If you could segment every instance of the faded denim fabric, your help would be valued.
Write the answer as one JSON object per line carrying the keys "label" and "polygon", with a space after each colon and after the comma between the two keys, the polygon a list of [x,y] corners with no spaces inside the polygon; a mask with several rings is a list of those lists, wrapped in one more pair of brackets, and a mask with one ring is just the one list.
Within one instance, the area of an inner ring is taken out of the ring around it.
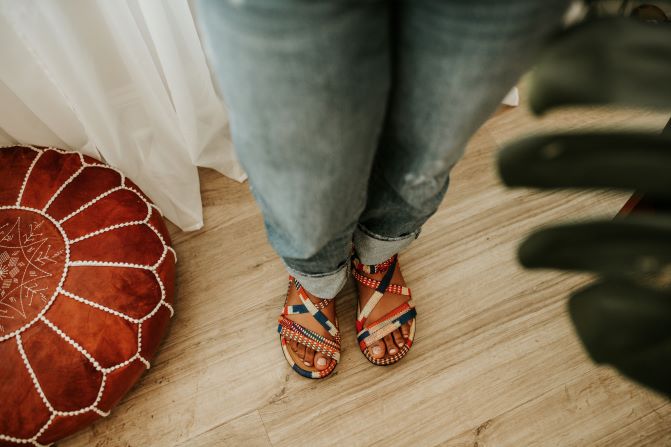
{"label": "faded denim fabric", "polygon": [[379,263],[406,247],[417,237],[423,223],[435,212],[447,189],[450,170],[462,155],[467,142],[529,66],[545,39],[557,29],[569,0],[445,0],[369,1],[323,0],[199,0],[198,9],[199,24],[211,64],[230,114],[232,134],[238,156],[249,177],[251,189],[262,210],[270,242],[293,275],[312,293],[323,298],[333,298],[347,281],[352,240],[363,263]]}

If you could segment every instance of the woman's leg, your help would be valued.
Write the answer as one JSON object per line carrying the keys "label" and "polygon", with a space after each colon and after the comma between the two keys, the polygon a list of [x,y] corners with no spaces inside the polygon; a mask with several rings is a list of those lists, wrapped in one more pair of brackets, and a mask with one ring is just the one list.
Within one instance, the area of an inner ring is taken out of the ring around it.
{"label": "woman's leg", "polygon": [[[386,2],[267,0],[225,1],[201,0],[198,15],[209,56],[230,114],[232,134],[238,156],[249,177],[250,186],[262,210],[270,242],[290,271],[310,294],[323,298],[333,298],[346,282],[352,234],[365,203],[366,188],[387,102],[390,75],[389,18]],[[324,329],[307,315],[293,315],[294,321],[325,336]],[[307,364],[313,364],[314,351],[294,346]],[[288,304],[299,304],[293,285],[290,289]],[[335,321],[331,305],[323,311],[331,321]]]}
{"label": "woman's leg", "polygon": [[[367,203],[354,236],[354,245],[360,259],[365,264],[380,263],[409,245],[417,236],[423,223],[435,212],[447,190],[450,170],[460,158],[470,137],[495,110],[506,93],[528,68],[546,38],[557,30],[568,0],[511,0],[507,1],[489,0],[408,0],[399,2],[394,10],[393,77],[389,108],[369,184]],[[382,300],[372,319],[406,301],[406,297],[390,294],[389,299]],[[401,339],[400,334],[395,334],[384,344],[380,342],[379,353],[394,349],[392,340]],[[371,292],[363,287],[361,299],[363,306]],[[399,272],[394,281],[403,282]]]}

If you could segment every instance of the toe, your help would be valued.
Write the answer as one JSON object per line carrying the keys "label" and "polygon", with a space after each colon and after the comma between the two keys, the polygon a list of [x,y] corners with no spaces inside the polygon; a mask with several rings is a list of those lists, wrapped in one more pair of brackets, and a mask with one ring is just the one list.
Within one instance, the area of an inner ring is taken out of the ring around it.
{"label": "toe", "polygon": [[411,322],[407,322],[409,323],[406,323],[401,326],[401,332],[404,339],[406,339],[409,337]]}
{"label": "toe", "polygon": [[321,353],[320,352],[316,352],[314,358],[314,364],[317,370],[321,371],[327,368],[327,367],[329,363],[329,359]]}
{"label": "toe", "polygon": [[290,347],[293,352],[296,353],[298,352],[298,344],[295,340],[291,340],[289,344]]}
{"label": "toe", "polygon": [[307,348],[305,353],[304,362],[305,365],[310,367],[313,366],[315,352],[312,348]]}
{"label": "toe", "polygon": [[369,351],[372,357],[376,359],[380,359],[384,357],[386,351],[384,342],[381,340],[369,347]]}
{"label": "toe", "polygon": [[397,329],[392,333],[393,339],[395,343],[398,348],[402,348],[405,344],[403,335],[402,334],[400,329]]}
{"label": "toe", "polygon": [[306,347],[303,345],[298,343],[297,348],[294,352],[295,352],[298,358],[304,358],[305,356]]}
{"label": "toe", "polygon": [[393,338],[391,334],[389,334],[384,337],[384,342],[386,346],[387,350],[387,352],[391,355],[395,355],[398,351],[398,349],[396,345],[393,340]]}

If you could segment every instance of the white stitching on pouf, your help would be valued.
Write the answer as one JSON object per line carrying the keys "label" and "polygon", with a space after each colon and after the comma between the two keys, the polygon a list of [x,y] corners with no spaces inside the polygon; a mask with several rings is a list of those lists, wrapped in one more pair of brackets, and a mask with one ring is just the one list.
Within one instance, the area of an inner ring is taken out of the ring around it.
{"label": "white stitching on pouf", "polygon": [[[0,338],[0,342],[14,337],[17,344],[20,356],[38,394],[50,413],[50,417],[32,438],[22,439],[0,434],[0,440],[23,444],[31,444],[37,447],[46,447],[36,441],[52,423],[56,416],[72,416],[92,411],[103,417],[110,414],[97,407],[103,396],[108,374],[137,360],[144,364],[146,368],[150,368],[150,362],[141,355],[142,343],[142,324],[156,314],[161,307],[167,307],[171,318],[174,314],[173,308],[166,300],[165,286],[158,273],[158,269],[163,263],[168,252],[172,253],[176,263],[177,255],[173,248],[168,245],[160,233],[150,222],[153,208],[162,216],[160,209],[154,204],[147,201],[142,193],[125,184],[126,178],[122,172],[110,166],[86,163],[82,154],[78,152],[70,152],[55,148],[37,148],[33,146],[8,145],[0,148],[23,148],[30,149],[38,153],[31,163],[23,179],[15,205],[11,206],[0,206],[0,210],[15,209],[35,212],[50,220],[58,230],[63,238],[65,246],[65,256],[63,273],[53,294],[44,307],[33,320],[17,330]],[[24,350],[21,333],[34,324],[38,319],[84,356],[102,375],[101,385],[94,402],[87,407],[71,411],[56,410],[46,397]],[[118,364],[105,368],[97,361],[95,357],[68,335],[45,315],[59,294],[101,311],[111,314],[137,325],[137,350],[133,356]],[[152,272],[161,292],[161,299],[149,313],[140,318],[135,318],[67,291],[63,286],[70,268],[84,267],[110,267],[143,269]],[[70,245],[116,229],[138,225],[144,225],[151,229],[163,246],[163,251],[158,261],[151,265],[117,262],[93,261],[70,261]],[[143,220],[124,222],[100,229],[71,240],[67,236],[62,224],[102,199],[119,190],[127,190],[137,195],[147,206],[147,215]],[[23,195],[34,167],[43,153],[52,150],[62,154],[75,154],[79,156],[82,166],[63,183],[52,195],[42,210],[21,206]],[[61,192],[89,166],[99,168],[109,169],[120,175],[120,185],[112,188],[86,203],[59,221],[50,216],[47,211]]]}

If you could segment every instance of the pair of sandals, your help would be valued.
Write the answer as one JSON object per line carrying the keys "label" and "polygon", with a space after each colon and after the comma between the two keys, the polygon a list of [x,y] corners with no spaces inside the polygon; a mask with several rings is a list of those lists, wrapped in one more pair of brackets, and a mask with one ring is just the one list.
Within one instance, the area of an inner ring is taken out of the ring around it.
{"label": "pair of sandals", "polygon": [[[380,264],[372,265],[362,264],[354,254],[351,259],[353,276],[358,283],[374,291],[364,307],[357,306],[357,317],[356,321],[357,339],[361,351],[370,362],[378,366],[386,366],[396,363],[406,355],[412,345],[415,334],[416,312],[409,287],[390,283],[398,262],[397,254]],[[279,319],[278,330],[284,355],[293,370],[302,376],[313,379],[325,378],[333,372],[340,359],[340,350],[341,340],[337,321],[331,322],[322,311],[332,300],[322,299],[314,304],[296,278],[290,277],[298,293],[301,303],[297,305],[285,305]],[[290,352],[288,344],[293,341],[310,348],[326,357],[329,363],[325,369],[315,371],[309,370],[297,364]],[[403,344],[394,355],[378,359],[371,355],[369,348],[406,323],[411,323]],[[369,322],[368,317],[382,299],[385,293],[390,293],[407,296],[408,300],[375,321]],[[288,315],[309,314],[334,338],[329,339],[290,320]],[[378,281],[363,274],[385,273],[382,279]]]}

